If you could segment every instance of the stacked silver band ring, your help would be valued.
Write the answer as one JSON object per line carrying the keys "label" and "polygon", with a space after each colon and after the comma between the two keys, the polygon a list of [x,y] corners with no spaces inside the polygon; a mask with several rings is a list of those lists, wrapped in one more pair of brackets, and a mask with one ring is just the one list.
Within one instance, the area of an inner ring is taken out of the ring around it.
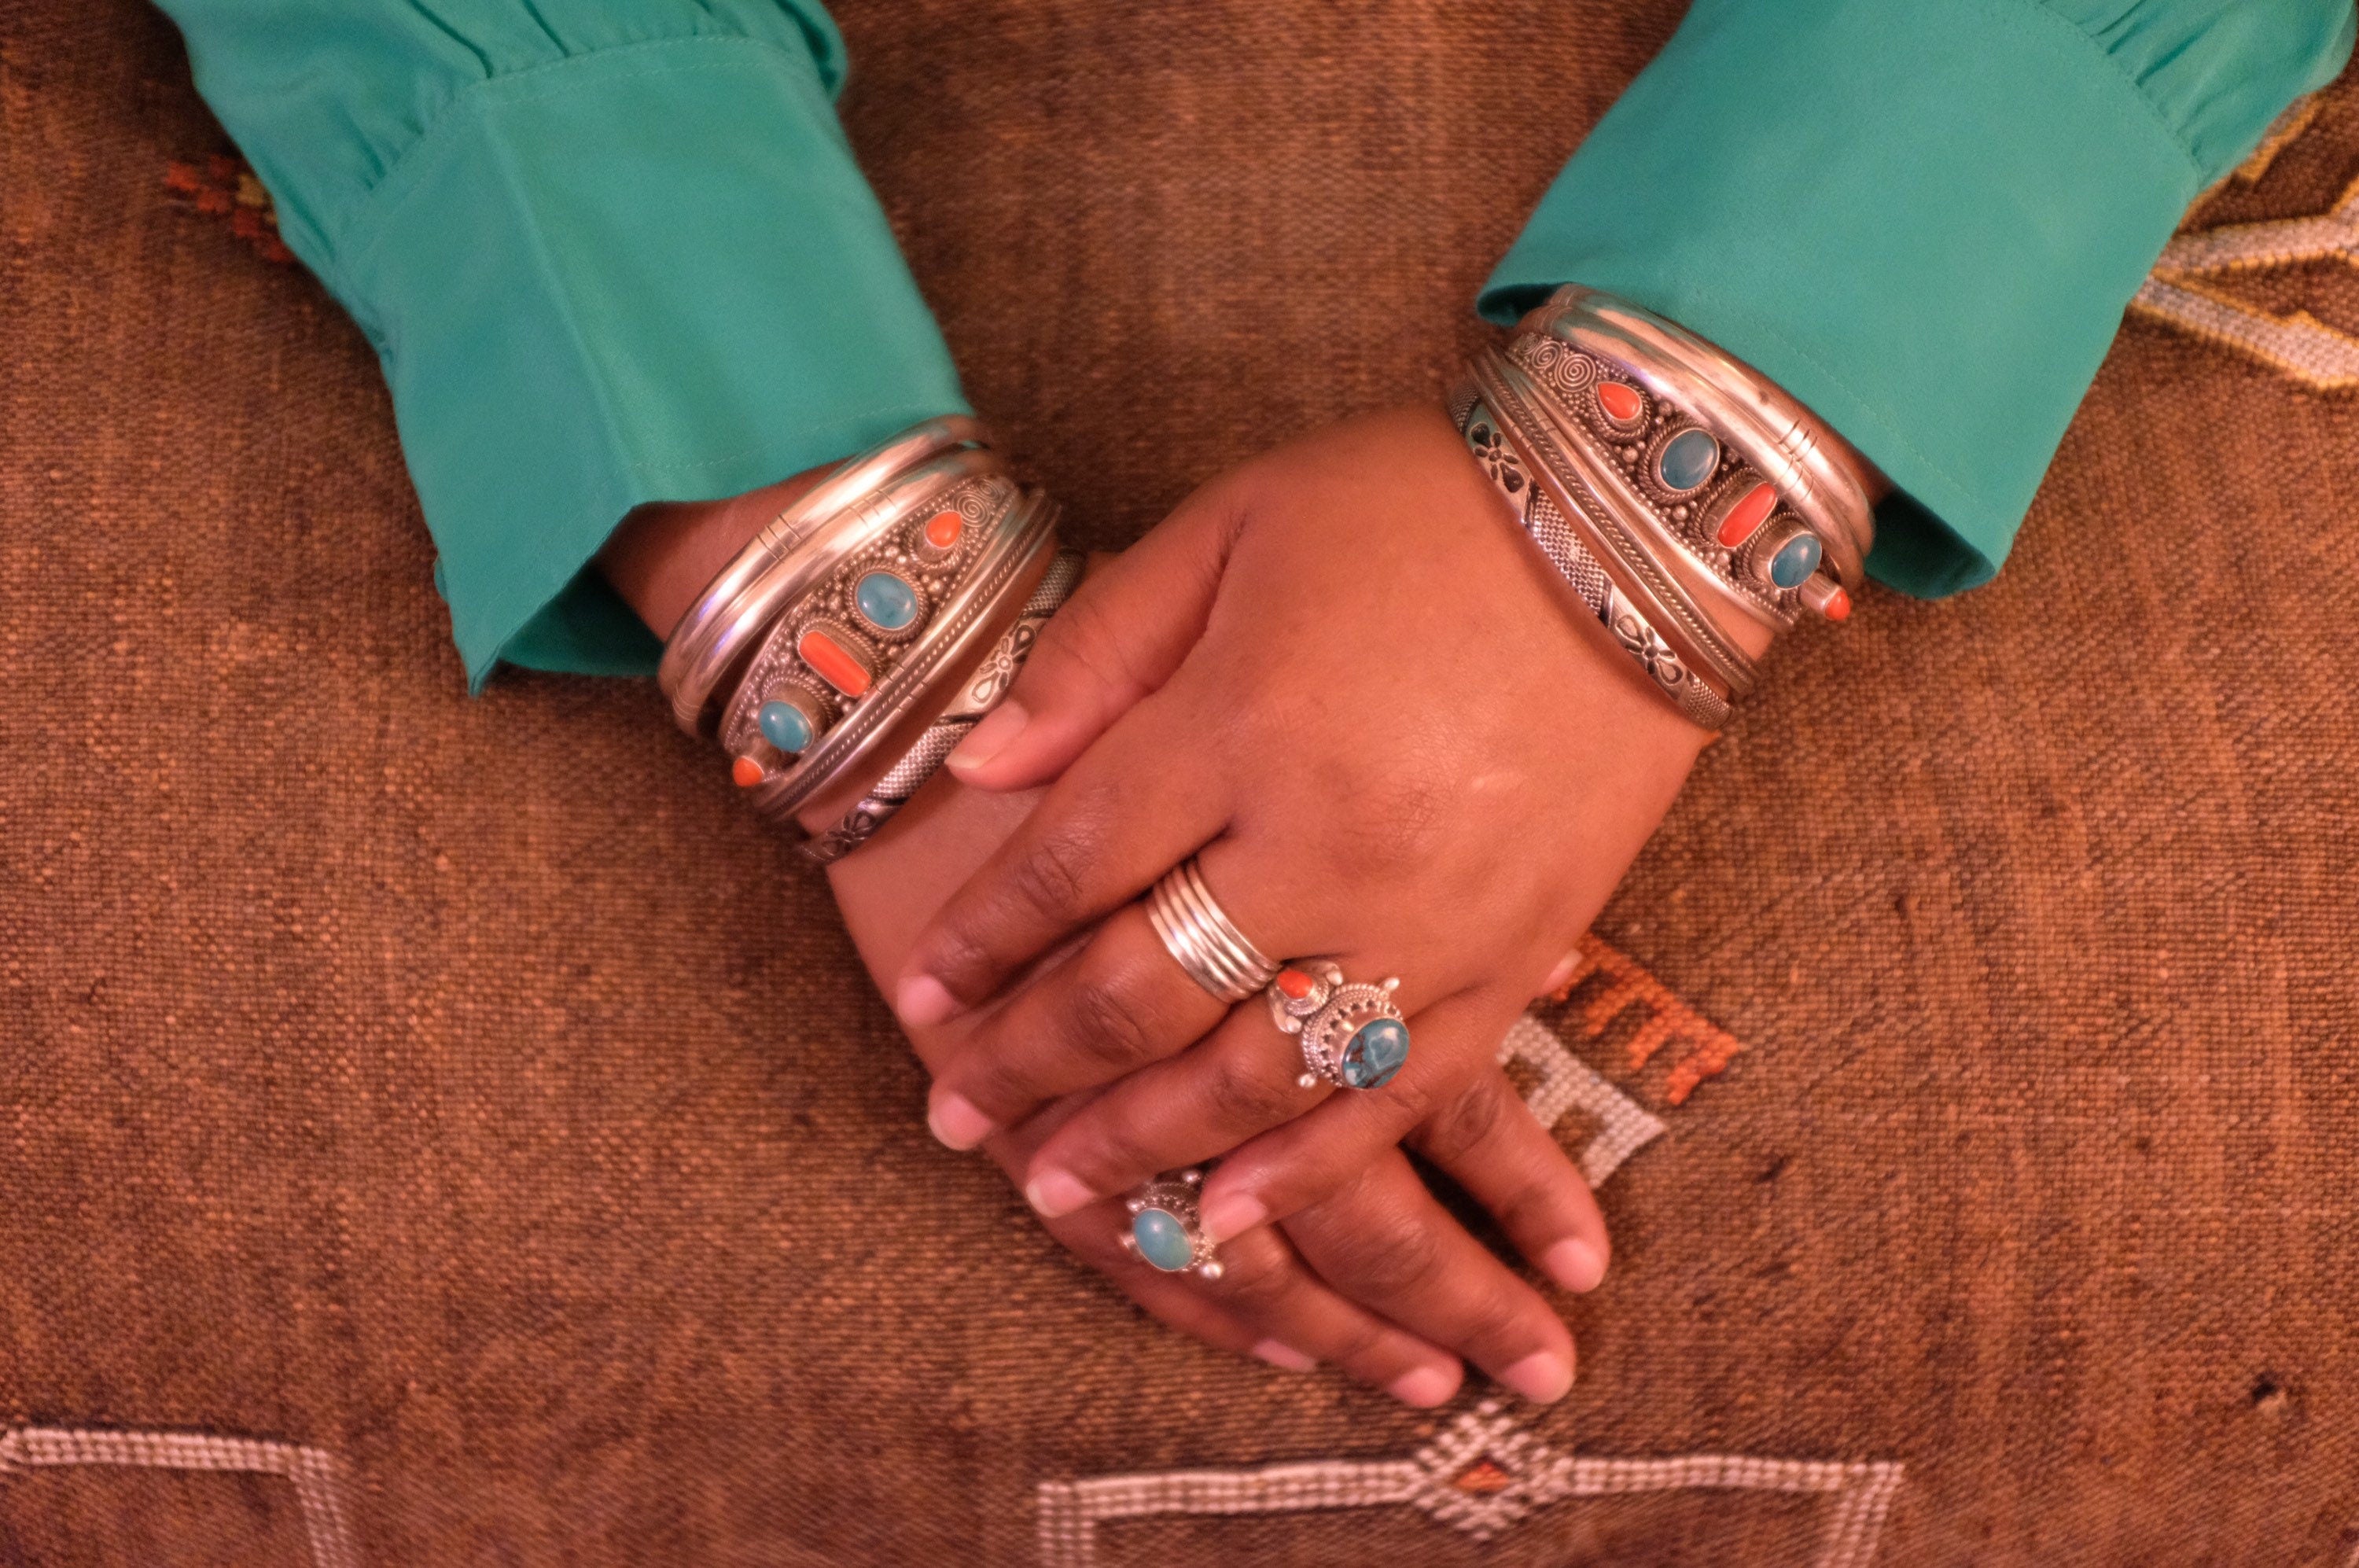
{"label": "stacked silver band ring", "polygon": [[1155,1178],[1136,1190],[1125,1204],[1131,1218],[1129,1228],[1120,1240],[1125,1251],[1164,1272],[1193,1271],[1205,1279],[1218,1279],[1224,1270],[1213,1245],[1203,1237],[1199,1218],[1199,1194],[1202,1172],[1191,1169]]}
{"label": "stacked silver band ring", "polygon": [[1234,923],[1212,895],[1193,855],[1158,881],[1147,899],[1148,919],[1166,949],[1187,975],[1217,1000],[1233,1004],[1245,1000],[1269,985],[1283,966],[1261,953]]}

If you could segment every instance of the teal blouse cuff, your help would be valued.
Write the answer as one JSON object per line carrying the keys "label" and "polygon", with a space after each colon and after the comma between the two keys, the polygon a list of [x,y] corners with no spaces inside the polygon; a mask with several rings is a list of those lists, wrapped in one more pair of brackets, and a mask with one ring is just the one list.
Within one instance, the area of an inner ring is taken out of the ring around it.
{"label": "teal blouse cuff", "polygon": [[334,280],[379,347],[411,473],[440,554],[438,573],[470,681],[478,687],[501,659],[550,669],[617,673],[652,670],[657,643],[585,566],[628,509],[645,501],[712,499],[740,493],[855,451],[919,419],[965,408],[948,354],[843,139],[810,54],[754,39],[704,37],[612,49],[473,84],[459,95],[355,213],[334,258]]}
{"label": "teal blouse cuff", "polygon": [[1505,323],[1569,280],[1621,293],[1715,340],[1798,396],[1884,470],[1898,491],[1884,510],[1870,571],[1893,587],[1932,596],[1975,585],[1995,573],[2136,288],[2192,200],[2249,149],[2287,102],[2331,80],[2353,48],[2351,0],[1972,1],[1894,5],[1887,0],[1698,0],[1678,34],[1582,144],[1482,293],[1481,310]]}

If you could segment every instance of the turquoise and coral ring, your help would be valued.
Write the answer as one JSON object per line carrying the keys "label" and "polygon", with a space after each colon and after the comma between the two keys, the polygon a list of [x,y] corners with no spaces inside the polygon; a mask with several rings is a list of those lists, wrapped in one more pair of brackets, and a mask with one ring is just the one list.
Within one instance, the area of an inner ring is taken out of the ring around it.
{"label": "turquoise and coral ring", "polygon": [[1173,1272],[1193,1271],[1206,1279],[1219,1279],[1223,1270],[1213,1246],[1204,1239],[1200,1227],[1198,1200],[1202,1172],[1191,1169],[1158,1177],[1138,1188],[1126,1202],[1130,1226],[1120,1241],[1125,1251],[1161,1271]]}
{"label": "turquoise and coral ring", "polygon": [[1285,965],[1265,991],[1274,1021],[1283,1033],[1299,1035],[1305,1070],[1298,1083],[1309,1089],[1322,1080],[1348,1089],[1379,1089],[1393,1079],[1408,1060],[1411,1035],[1392,996],[1401,983],[1397,976],[1375,985],[1347,982],[1339,967],[1324,960]]}

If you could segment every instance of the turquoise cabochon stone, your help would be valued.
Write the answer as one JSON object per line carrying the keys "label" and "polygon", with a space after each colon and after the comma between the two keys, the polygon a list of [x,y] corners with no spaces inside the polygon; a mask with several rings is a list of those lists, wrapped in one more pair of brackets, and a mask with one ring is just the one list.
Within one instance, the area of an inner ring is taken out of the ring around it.
{"label": "turquoise cabochon stone", "polygon": [[1822,557],[1822,543],[1815,533],[1802,532],[1785,542],[1772,558],[1769,569],[1771,580],[1778,588],[1794,588],[1807,581],[1817,569]]}
{"label": "turquoise cabochon stone", "polygon": [[890,632],[907,628],[918,615],[918,598],[915,589],[907,582],[889,572],[876,571],[864,573],[855,584],[855,599],[861,614],[875,626]]}
{"label": "turquoise cabochon stone", "polygon": [[1148,1206],[1132,1217],[1132,1233],[1142,1258],[1155,1268],[1167,1271],[1186,1270],[1193,1257],[1193,1247],[1180,1220],[1168,1210]]}
{"label": "turquoise cabochon stone", "polygon": [[757,725],[766,740],[784,754],[799,754],[808,748],[813,737],[813,727],[808,715],[799,707],[787,702],[775,700],[763,703],[756,714]]}
{"label": "turquoise cabochon stone", "polygon": [[1718,441],[1706,430],[1692,428],[1680,433],[1665,445],[1657,463],[1658,474],[1666,487],[1675,491],[1687,491],[1703,484],[1717,468],[1720,450]]}
{"label": "turquoise cabochon stone", "polygon": [[1410,1036],[1405,1024],[1394,1018],[1378,1018],[1359,1028],[1345,1045],[1339,1064],[1339,1073],[1345,1086],[1355,1089],[1376,1089],[1391,1080],[1405,1063],[1409,1054]]}

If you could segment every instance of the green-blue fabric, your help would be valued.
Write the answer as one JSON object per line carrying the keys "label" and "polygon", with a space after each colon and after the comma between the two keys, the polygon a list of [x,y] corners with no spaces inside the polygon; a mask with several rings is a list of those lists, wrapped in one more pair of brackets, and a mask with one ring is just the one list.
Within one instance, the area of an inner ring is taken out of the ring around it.
{"label": "green-blue fabric", "polygon": [[843,64],[840,37],[820,5],[750,0],[458,0],[375,7],[321,0],[164,0],[188,38],[198,84],[273,194],[284,238],[355,316],[380,354],[464,666],[478,685],[501,659],[544,668],[616,673],[652,670],[656,642],[585,564],[633,505],[734,495],[861,448],[922,417],[965,408],[949,356],[833,115]]}
{"label": "green-blue fabric", "polygon": [[1721,343],[1797,395],[1883,468],[1898,491],[1883,510],[1872,572],[1901,590],[1936,595],[1983,583],[1997,570],[2132,296],[2191,201],[2248,152],[2289,101],[2333,78],[2351,51],[2355,18],[2351,0],[1697,0],[1675,38],[1582,143],[1482,293],[1482,310],[1506,322],[1561,282],[1577,281],[1629,297]]}
{"label": "green-blue fabric", "polygon": [[[549,669],[630,673],[652,669],[655,642],[584,564],[634,504],[730,495],[857,449],[919,418],[965,407],[947,354],[832,115],[844,62],[840,35],[814,0],[427,0],[366,8],[343,0],[161,0],[187,35],[199,86],[274,194],[285,239],[356,317],[381,355],[466,670],[479,684],[501,659]],[[1673,41],[1581,147],[1484,292],[1484,311],[1505,321],[1559,282],[1578,280],[1631,296],[1726,344],[1814,406],[1897,481],[1874,565],[1886,581],[1925,593],[1971,585],[1995,570],[2137,282],[2190,199],[2245,152],[2290,98],[2330,79],[2352,48],[2352,0],[1697,0]]]}

